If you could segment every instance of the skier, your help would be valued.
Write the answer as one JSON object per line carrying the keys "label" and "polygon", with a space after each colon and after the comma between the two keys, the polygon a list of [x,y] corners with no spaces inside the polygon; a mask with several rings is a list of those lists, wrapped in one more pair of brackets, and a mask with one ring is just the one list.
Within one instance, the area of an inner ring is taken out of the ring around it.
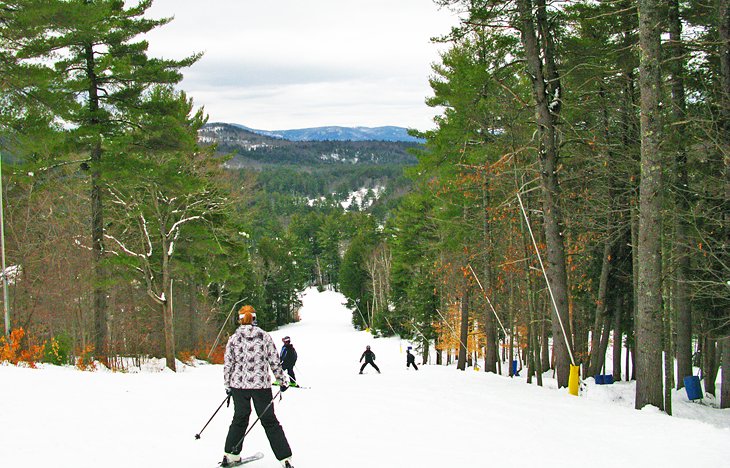
{"label": "skier", "polygon": [[412,365],[417,372],[418,368],[416,365],[415,361],[415,357],[411,352],[411,347],[408,347],[407,352],[407,369]]}
{"label": "skier", "polygon": [[380,370],[374,362],[375,358],[375,354],[371,350],[370,346],[368,345],[365,350],[360,359],[361,363],[365,358],[365,363],[361,366],[359,374],[363,374],[363,371],[367,364],[369,364],[376,369],[377,372],[380,373]]}
{"label": "skier", "polygon": [[281,383],[280,392],[286,391],[289,381],[281,367],[274,342],[268,333],[254,325],[255,311],[251,305],[245,305],[239,311],[240,326],[227,342],[224,363],[224,383],[227,394],[234,399],[234,414],[225,443],[224,456],[220,466],[235,466],[241,459],[240,454],[251,411],[251,399],[274,453],[284,468],[294,468],[291,461],[292,453],[284,432],[274,412],[271,384],[270,368]]}
{"label": "skier", "polygon": [[297,359],[297,353],[292,344],[289,336],[285,336],[282,340],[283,344],[280,354],[281,367],[289,374],[290,385],[294,387],[297,386],[294,369]]}

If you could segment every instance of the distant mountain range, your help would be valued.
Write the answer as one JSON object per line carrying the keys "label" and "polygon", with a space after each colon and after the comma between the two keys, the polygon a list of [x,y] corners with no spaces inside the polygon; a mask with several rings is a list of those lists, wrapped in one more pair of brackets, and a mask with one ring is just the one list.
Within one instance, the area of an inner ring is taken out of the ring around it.
{"label": "distant mountain range", "polygon": [[229,124],[237,127],[261,135],[293,141],[379,141],[402,142],[421,142],[423,141],[410,135],[406,128],[394,126],[370,127],[348,127],[334,126],[272,131],[255,129],[238,124]]}
{"label": "distant mountain range", "polygon": [[[382,127],[379,132],[374,129],[369,129],[371,138],[378,134],[380,139],[344,139],[345,130],[360,131],[361,138],[365,133],[363,129],[347,129],[340,127],[328,127],[321,129],[289,130],[284,132],[260,133],[240,125],[220,123],[208,123],[199,132],[199,141],[204,144],[216,144],[219,152],[236,155],[226,165],[231,168],[278,164],[312,165],[353,164],[364,165],[406,165],[416,163],[416,158],[410,151],[421,145],[415,141],[389,140],[384,138],[388,132],[383,128],[396,129],[398,127]],[[327,129],[338,129],[343,131],[337,133],[342,139],[331,138],[335,133],[328,133]],[[310,136],[306,139],[303,133],[298,134],[300,139],[294,141],[295,135],[289,132],[306,132]],[[289,138],[284,138],[280,133],[286,133]],[[319,135],[322,139],[316,140],[314,135]],[[330,138],[323,138],[328,134]]]}

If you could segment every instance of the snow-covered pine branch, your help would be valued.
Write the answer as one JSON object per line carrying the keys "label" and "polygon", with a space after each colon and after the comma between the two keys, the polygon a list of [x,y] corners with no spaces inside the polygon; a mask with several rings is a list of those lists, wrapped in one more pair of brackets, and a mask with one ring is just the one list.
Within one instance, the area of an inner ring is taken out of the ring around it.
{"label": "snow-covered pine branch", "polygon": [[175,223],[173,225],[168,232],[166,236],[168,238],[170,238],[173,234],[181,225],[194,220],[203,218],[203,216],[197,215],[196,216],[192,216],[179,220]]}
{"label": "snow-covered pine branch", "polygon": [[112,203],[126,207],[128,203],[122,199],[121,195],[111,187],[110,186],[108,190],[112,197]]}
{"label": "snow-covered pine branch", "polygon": [[159,295],[154,292],[150,287],[148,287],[147,292],[150,297],[157,303],[159,304],[163,304],[167,301],[166,300],[164,292],[163,292]]}
{"label": "snow-covered pine branch", "polygon": [[88,246],[83,244],[80,239],[81,236],[76,236],[74,239],[74,243],[81,248],[91,251],[93,250],[92,248]]}
{"label": "snow-covered pine branch", "polygon": [[143,228],[143,232],[148,246],[147,258],[152,256],[153,249],[152,244],[149,233],[147,227],[147,222],[143,214],[140,214],[141,224]]}
{"label": "snow-covered pine branch", "polygon": [[104,237],[113,241],[128,255],[141,258],[144,258],[144,254],[137,253],[126,247],[126,245],[115,237],[105,233]]}

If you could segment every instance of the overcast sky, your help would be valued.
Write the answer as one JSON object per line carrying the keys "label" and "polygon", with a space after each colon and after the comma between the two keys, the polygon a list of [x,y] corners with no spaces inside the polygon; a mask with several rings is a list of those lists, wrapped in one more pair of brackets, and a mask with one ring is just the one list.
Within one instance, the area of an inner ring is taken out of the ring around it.
{"label": "overcast sky", "polygon": [[253,128],[273,130],[333,125],[350,126],[371,126],[394,125],[425,130],[433,127],[434,110],[423,104],[431,92],[428,82],[432,63],[437,62],[439,46],[431,43],[429,38],[447,33],[457,20],[450,11],[440,10],[429,0],[156,0],[148,15],[158,17],[175,16],[174,21],[148,34],[151,56],[177,59],[196,51],[205,54],[199,62],[187,70],[181,87],[209,114],[210,120],[243,124]]}

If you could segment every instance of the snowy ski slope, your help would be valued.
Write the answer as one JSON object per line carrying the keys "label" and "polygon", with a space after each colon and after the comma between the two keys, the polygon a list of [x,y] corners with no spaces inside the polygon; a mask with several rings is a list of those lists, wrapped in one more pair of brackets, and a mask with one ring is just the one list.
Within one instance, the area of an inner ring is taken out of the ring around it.
{"label": "snowy ski slope", "polygon": [[[306,290],[300,321],[272,333],[277,344],[288,334],[300,356],[296,369],[299,382],[312,389],[289,389],[275,408],[293,449],[296,468],[586,467],[643,467],[730,466],[730,410],[718,410],[687,402],[683,391],[675,393],[675,418],[651,409],[633,410],[633,385],[624,383],[608,386],[589,385],[585,397],[571,397],[547,378],[545,388],[527,385],[522,377],[514,379],[472,371],[460,372],[453,367],[421,366],[419,372],[405,369],[405,349],[409,343],[396,338],[378,339],[353,329],[341,294]],[[0,365],[0,468],[33,465],[66,468],[118,468],[141,467],[213,468],[221,458],[224,439],[233,409],[224,407],[197,441],[193,438],[223,399],[222,366],[202,365],[174,373],[168,371],[131,373],[83,372],[48,365],[36,370]],[[244,443],[244,454],[262,450],[266,458],[251,464],[251,468],[273,468],[278,466],[262,430],[258,425]],[[366,345],[371,345],[383,374],[368,367],[364,375],[358,375],[359,359]]]}

